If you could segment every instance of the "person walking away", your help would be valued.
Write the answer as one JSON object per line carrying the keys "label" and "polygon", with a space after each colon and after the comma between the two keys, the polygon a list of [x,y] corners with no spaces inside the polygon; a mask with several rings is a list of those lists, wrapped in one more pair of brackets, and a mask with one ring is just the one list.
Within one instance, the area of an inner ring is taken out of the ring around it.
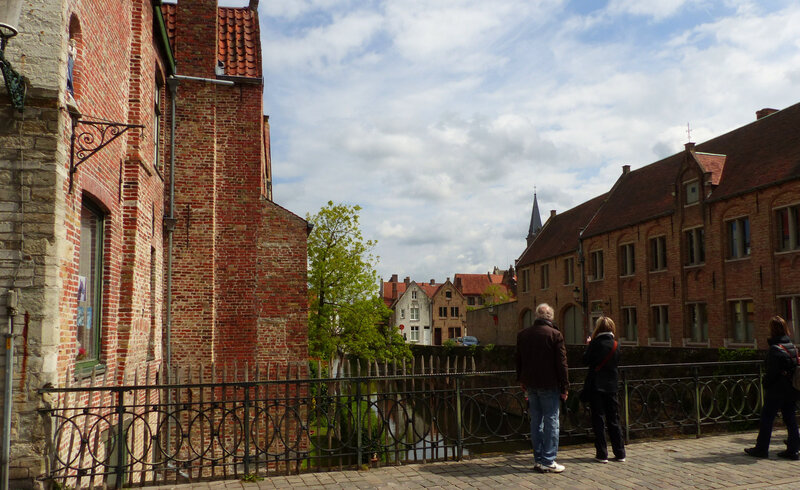
{"label": "person walking away", "polygon": [[555,462],[559,441],[559,419],[560,403],[567,400],[569,384],[566,350],[564,338],[553,322],[554,311],[548,304],[544,303],[536,307],[534,324],[518,333],[516,349],[516,367],[517,379],[523,391],[528,394],[531,440],[535,460],[534,471],[560,473],[565,467]]}
{"label": "person walking away", "polygon": [[626,458],[626,452],[620,422],[618,396],[619,365],[620,353],[615,335],[615,325],[612,319],[602,315],[595,323],[595,327],[583,357],[583,363],[589,367],[584,389],[588,391],[593,430],[595,435],[596,461],[603,463],[608,463],[608,453],[605,433],[607,428],[614,456],[613,461],[624,462]]}
{"label": "person walking away", "polygon": [[763,380],[763,385],[765,390],[764,401],[760,418],[760,425],[755,447],[744,449],[745,453],[751,456],[761,458],[767,458],[773,423],[779,409],[782,413],[783,420],[788,432],[787,449],[777,453],[778,457],[793,460],[800,460],[800,435],[795,414],[795,404],[797,397],[797,393],[792,386],[791,378],[798,365],[798,351],[790,339],[791,332],[785,320],[779,316],[773,316],[770,321],[770,337],[768,341],[769,346],[765,362],[765,374]]}

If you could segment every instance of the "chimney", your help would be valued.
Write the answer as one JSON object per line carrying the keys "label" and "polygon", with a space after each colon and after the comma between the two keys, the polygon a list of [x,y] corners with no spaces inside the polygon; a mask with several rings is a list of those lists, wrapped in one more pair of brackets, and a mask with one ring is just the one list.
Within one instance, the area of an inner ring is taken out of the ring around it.
{"label": "chimney", "polygon": [[177,4],[176,13],[176,51],[180,53],[181,74],[190,76],[214,78],[217,61],[218,16],[217,1],[199,0],[182,0]]}
{"label": "chimney", "polygon": [[435,279],[431,279],[430,281],[430,285],[435,285]]}
{"label": "chimney", "polygon": [[556,210],[551,210],[550,213],[550,218],[554,218],[555,217],[557,213]]}
{"label": "chimney", "polygon": [[259,0],[250,0],[249,3],[249,9],[253,11],[253,12],[257,12],[259,3]]}
{"label": "chimney", "polygon": [[685,150],[688,152],[693,152],[695,149],[695,143],[693,142],[687,142],[685,145]]}
{"label": "chimney", "polygon": [[407,286],[410,282],[410,276],[409,278],[408,276],[404,278],[404,282]]}
{"label": "chimney", "polygon": [[392,299],[396,299],[397,297],[397,282],[395,281],[391,283],[392,285],[392,290],[391,297]]}
{"label": "chimney", "polygon": [[629,173],[630,171],[630,165],[623,165],[622,168],[622,174],[625,175]]}
{"label": "chimney", "polygon": [[391,277],[390,282],[398,282],[398,276],[397,274],[393,274]]}
{"label": "chimney", "polygon": [[774,113],[778,112],[778,110],[777,109],[769,108],[763,108],[763,109],[756,111],[756,116],[757,120],[768,116]]}

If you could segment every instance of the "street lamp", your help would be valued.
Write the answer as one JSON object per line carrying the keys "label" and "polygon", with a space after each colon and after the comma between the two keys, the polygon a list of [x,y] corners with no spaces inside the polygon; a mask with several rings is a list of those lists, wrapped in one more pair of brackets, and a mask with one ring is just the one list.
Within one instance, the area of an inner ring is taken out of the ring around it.
{"label": "street lamp", "polygon": [[22,76],[16,72],[5,58],[5,48],[11,38],[17,35],[18,31],[17,27],[21,12],[22,0],[0,0],[0,71],[2,71],[5,84],[13,105],[19,112],[23,111],[26,92],[26,86]]}

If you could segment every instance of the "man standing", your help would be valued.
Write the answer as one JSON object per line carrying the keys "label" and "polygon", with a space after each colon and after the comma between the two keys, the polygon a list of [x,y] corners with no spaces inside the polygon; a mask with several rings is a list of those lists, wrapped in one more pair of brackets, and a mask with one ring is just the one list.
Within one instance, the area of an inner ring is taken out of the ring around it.
{"label": "man standing", "polygon": [[537,306],[533,325],[521,331],[517,336],[516,357],[516,366],[517,378],[523,390],[528,392],[531,438],[535,461],[534,470],[541,472],[561,473],[565,467],[555,462],[559,441],[559,415],[560,403],[567,400],[569,386],[565,342],[563,336],[553,323],[554,311],[548,304],[544,303]]}

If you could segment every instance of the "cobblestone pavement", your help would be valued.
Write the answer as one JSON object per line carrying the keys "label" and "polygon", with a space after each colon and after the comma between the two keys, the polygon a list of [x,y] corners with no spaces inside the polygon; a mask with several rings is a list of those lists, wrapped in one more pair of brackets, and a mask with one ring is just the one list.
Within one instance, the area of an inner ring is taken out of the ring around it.
{"label": "cobblestone pavement", "polygon": [[534,472],[532,456],[526,452],[488,456],[461,461],[386,467],[364,471],[346,471],[270,477],[258,482],[232,480],[156,487],[160,489],[275,489],[292,488],[315,489],[425,488],[434,489],[455,488],[464,489],[549,488],[617,488],[621,489],[702,488],[771,488],[800,489],[800,462],[778,459],[774,453],[784,449],[785,429],[773,433],[770,459],[757,459],[743,454],[743,448],[754,445],[756,434],[752,432],[664,441],[635,442],[627,446],[627,462],[602,464],[594,461],[593,446],[564,447],[559,451],[558,462],[567,466],[562,474],[541,474]]}

